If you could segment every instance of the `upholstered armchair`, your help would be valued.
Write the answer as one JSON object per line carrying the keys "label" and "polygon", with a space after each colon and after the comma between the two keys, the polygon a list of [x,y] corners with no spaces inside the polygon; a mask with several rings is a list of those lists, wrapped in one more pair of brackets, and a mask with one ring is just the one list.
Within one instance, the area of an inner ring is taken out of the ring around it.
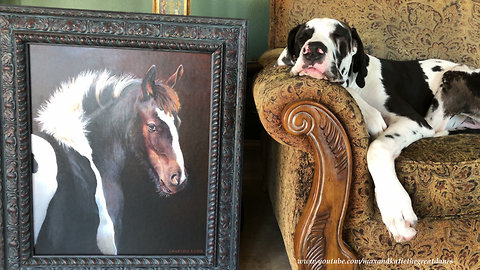
{"label": "upholstered armchair", "polygon": [[[480,135],[455,135],[421,140],[409,146],[396,161],[396,170],[400,180],[412,198],[413,207],[419,219],[416,238],[406,243],[396,243],[383,224],[375,202],[374,188],[366,164],[366,154],[370,139],[360,111],[353,98],[340,86],[307,77],[291,77],[288,67],[275,67],[274,62],[286,44],[289,29],[314,17],[329,17],[344,21],[356,28],[368,53],[379,57],[399,60],[429,58],[441,58],[480,67],[480,2],[468,0],[448,1],[376,0],[357,1],[345,0],[271,0],[269,49],[260,60],[263,67],[255,82],[254,96],[260,119],[269,136],[265,158],[269,193],[290,261],[293,269],[318,269],[325,265],[329,269],[480,269]],[[338,264],[352,259],[360,260],[361,264]],[[338,261],[322,261],[334,258]]]}

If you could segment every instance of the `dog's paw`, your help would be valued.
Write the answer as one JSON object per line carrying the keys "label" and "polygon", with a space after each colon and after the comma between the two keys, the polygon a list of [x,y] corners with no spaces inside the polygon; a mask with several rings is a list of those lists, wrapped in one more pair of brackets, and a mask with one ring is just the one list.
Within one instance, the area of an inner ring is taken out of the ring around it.
{"label": "dog's paw", "polygon": [[366,124],[368,132],[373,138],[377,138],[387,127],[387,125],[381,114],[378,110],[366,110],[368,111],[364,112],[364,117]]}
{"label": "dog's paw", "polygon": [[413,210],[410,197],[406,191],[402,187],[401,190],[397,189],[388,189],[380,190],[376,189],[376,196],[377,204],[382,215],[382,219],[384,223],[396,242],[404,242],[409,241],[415,237],[417,231],[413,228],[417,223],[417,217]]}

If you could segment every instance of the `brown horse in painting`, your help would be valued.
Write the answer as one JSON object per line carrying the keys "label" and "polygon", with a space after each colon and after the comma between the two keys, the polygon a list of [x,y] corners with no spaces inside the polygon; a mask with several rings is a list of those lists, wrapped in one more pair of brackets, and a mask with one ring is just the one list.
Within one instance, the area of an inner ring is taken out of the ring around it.
{"label": "brown horse in painting", "polygon": [[187,177],[177,129],[180,122],[177,114],[180,107],[178,96],[174,88],[183,75],[183,67],[181,64],[167,80],[156,80],[156,69],[153,65],[142,80],[130,75],[115,76],[106,71],[100,72],[85,72],[68,82],[61,85],[40,110],[37,119],[41,132],[32,136],[32,150],[34,157],[33,185],[35,250],[37,254],[117,254],[118,240],[122,230],[122,214],[124,207],[124,187],[121,182],[123,172],[126,162],[134,161],[136,169],[148,171],[158,194],[164,196],[175,194],[185,186]]}

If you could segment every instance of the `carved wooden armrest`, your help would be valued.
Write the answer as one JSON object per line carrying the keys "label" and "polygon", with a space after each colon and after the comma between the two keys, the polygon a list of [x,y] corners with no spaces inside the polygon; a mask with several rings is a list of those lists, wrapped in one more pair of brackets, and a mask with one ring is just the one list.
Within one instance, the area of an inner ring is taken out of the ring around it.
{"label": "carved wooden armrest", "polygon": [[344,242],[342,238],[343,221],[346,213],[352,177],[352,154],[347,134],[339,121],[329,110],[319,103],[307,100],[293,102],[286,106],[282,114],[282,125],[288,133],[298,136],[307,136],[315,159],[315,173],[309,197],[295,230],[294,239],[294,251],[299,269],[356,269],[356,264],[337,264],[323,260],[341,260],[345,263],[356,258]]}

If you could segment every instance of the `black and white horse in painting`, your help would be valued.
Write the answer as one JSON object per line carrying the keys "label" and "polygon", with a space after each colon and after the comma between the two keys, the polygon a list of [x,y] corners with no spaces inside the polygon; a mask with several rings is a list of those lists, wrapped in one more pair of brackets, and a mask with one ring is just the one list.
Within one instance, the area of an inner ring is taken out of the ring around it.
{"label": "black and white horse in painting", "polygon": [[296,27],[289,32],[288,44],[278,59],[276,64],[292,66],[290,73],[295,76],[308,76],[337,83],[346,88],[358,104],[365,120],[368,131],[374,139],[368,148],[367,159],[368,167],[374,182],[377,202],[383,221],[397,242],[410,241],[417,233],[413,227],[417,222],[417,217],[412,208],[411,200],[395,174],[394,161],[402,149],[421,138],[446,135],[453,131],[480,128],[480,69],[443,60],[432,59],[428,60],[396,61],[381,59],[365,54],[362,42],[355,29],[334,19],[318,18]]}
{"label": "black and white horse in painting", "polygon": [[178,96],[174,88],[183,73],[182,65],[166,80],[156,80],[156,69],[153,65],[142,79],[129,75],[115,76],[106,71],[100,72],[84,72],[68,82],[62,84],[39,111],[37,119],[41,132],[32,135],[33,173],[34,238],[36,254],[75,254],[84,255],[101,254],[116,255],[119,236],[122,228],[122,213],[124,206],[124,195],[121,182],[122,170],[127,160],[135,160],[139,170],[148,171],[153,181],[152,187],[160,195],[166,196],[177,193],[185,186],[187,177],[177,129],[180,122],[177,113],[180,107]]}

